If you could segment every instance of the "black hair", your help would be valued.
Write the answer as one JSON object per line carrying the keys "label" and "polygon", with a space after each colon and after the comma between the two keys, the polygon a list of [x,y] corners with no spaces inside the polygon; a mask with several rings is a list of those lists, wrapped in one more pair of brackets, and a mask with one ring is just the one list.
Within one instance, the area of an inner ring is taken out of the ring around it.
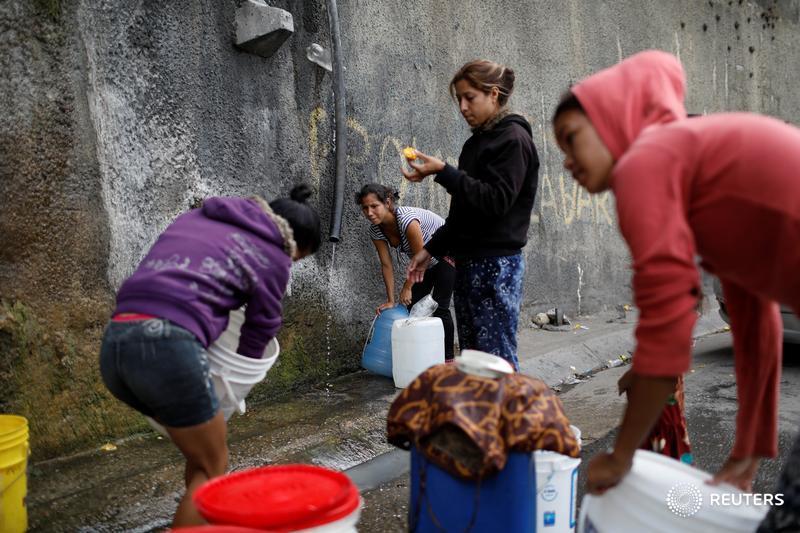
{"label": "black hair", "polygon": [[579,111],[584,114],[585,110],[575,95],[571,90],[567,90],[561,97],[552,117],[553,125],[561,114],[571,110]]}
{"label": "black hair", "polygon": [[313,254],[318,250],[321,244],[321,226],[319,216],[313,208],[304,202],[313,194],[310,186],[306,184],[299,184],[292,189],[288,198],[280,198],[272,201],[269,205],[275,213],[287,220],[293,231],[295,241],[299,249]]}
{"label": "black hair", "polygon": [[355,203],[360,206],[365,197],[370,194],[374,194],[380,202],[385,203],[389,200],[396,204],[399,200],[399,193],[396,189],[376,183],[367,183],[355,195]]}
{"label": "black hair", "polygon": [[197,209],[203,206],[204,198],[196,196],[194,196],[190,202],[189,209],[190,210]]}

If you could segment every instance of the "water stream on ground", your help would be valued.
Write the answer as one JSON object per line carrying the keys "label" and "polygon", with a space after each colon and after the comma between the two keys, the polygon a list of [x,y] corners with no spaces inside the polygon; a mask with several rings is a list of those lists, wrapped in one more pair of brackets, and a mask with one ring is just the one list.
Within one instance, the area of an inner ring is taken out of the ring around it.
{"label": "water stream on ground", "polygon": [[334,293],[333,288],[333,278],[335,262],[336,243],[332,243],[331,260],[330,259],[328,278],[328,314],[325,327],[326,347],[325,370],[326,374],[325,379],[325,390],[326,396],[330,396],[333,386],[330,381],[332,364],[331,359],[331,332],[330,332],[332,321]]}

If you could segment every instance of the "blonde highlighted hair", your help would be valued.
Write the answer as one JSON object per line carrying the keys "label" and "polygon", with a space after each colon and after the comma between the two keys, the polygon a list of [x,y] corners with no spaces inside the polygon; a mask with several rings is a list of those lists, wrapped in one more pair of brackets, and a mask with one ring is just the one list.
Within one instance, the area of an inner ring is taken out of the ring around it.
{"label": "blonde highlighted hair", "polygon": [[449,87],[451,95],[456,100],[455,85],[458,81],[464,80],[477,89],[488,94],[495,86],[499,89],[498,103],[501,107],[506,104],[513,91],[515,79],[515,73],[511,68],[501,64],[486,60],[473,60],[461,67],[452,78]]}

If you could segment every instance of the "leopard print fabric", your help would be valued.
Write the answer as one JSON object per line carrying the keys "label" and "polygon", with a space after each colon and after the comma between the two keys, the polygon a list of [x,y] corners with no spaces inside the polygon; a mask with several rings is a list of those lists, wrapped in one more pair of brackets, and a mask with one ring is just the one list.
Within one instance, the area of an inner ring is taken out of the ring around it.
{"label": "leopard print fabric", "polygon": [[389,443],[406,450],[414,446],[431,461],[452,474],[465,479],[480,479],[498,472],[504,467],[509,451],[528,452],[535,450],[549,450],[573,457],[578,457],[580,450],[559,399],[543,381],[517,373],[494,379],[462,373],[455,365],[437,365],[420,374],[394,401],[389,411],[387,425]]}

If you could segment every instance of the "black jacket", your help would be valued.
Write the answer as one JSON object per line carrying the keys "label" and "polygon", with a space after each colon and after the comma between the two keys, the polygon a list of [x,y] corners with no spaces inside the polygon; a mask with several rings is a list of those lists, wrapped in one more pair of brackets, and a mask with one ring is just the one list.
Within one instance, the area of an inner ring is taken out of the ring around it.
{"label": "black jacket", "polygon": [[502,119],[492,128],[474,133],[465,143],[459,158],[459,169],[448,165],[435,177],[435,181],[444,186],[452,197],[449,214],[445,222],[424,247],[436,258],[448,255],[458,258],[475,258],[514,255],[525,245],[537,188],[539,162],[529,123],[519,115],[511,114]]}

